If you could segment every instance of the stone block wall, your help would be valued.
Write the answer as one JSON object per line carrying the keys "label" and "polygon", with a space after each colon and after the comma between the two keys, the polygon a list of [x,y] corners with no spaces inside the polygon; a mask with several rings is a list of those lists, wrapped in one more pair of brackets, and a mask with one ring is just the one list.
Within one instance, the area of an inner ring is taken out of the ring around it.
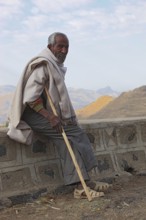
{"label": "stone block wall", "polygon": [[[0,197],[16,195],[29,192],[46,187],[51,190],[57,186],[63,184],[62,169],[59,156],[58,156],[56,148],[51,142],[47,143],[36,139],[32,146],[27,146],[14,141],[8,138],[6,134],[7,130],[6,128],[1,128],[0,133]],[[146,170],[146,119],[128,119],[130,120],[98,121],[81,121],[81,125],[87,134],[93,147],[97,160],[98,167],[92,174],[96,178],[103,178],[114,175],[112,173],[119,173],[123,171],[132,172],[142,172]]]}
{"label": "stone block wall", "polygon": [[1,129],[0,132],[0,197],[11,195],[16,195],[21,193],[25,193],[45,187],[49,187],[52,189],[63,181],[60,160],[58,157],[55,146],[51,143],[44,143],[39,140],[35,141],[32,146],[29,146],[21,144],[12,140],[7,137],[6,133],[7,129]]}
{"label": "stone block wall", "polygon": [[124,171],[129,172],[141,173],[146,171],[146,119],[130,119],[128,120],[119,120],[104,122],[87,121],[82,124],[82,127],[85,129],[92,144],[97,158],[98,164],[98,168],[96,171],[97,175],[104,178],[106,176],[108,176],[115,172],[120,173]]}

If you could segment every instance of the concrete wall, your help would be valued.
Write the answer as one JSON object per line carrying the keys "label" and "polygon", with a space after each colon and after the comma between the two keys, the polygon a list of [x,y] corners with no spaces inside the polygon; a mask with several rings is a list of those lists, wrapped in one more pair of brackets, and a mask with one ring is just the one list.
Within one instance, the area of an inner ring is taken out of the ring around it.
{"label": "concrete wall", "polygon": [[[56,147],[51,143],[44,143],[38,140],[35,141],[32,146],[27,146],[13,141],[8,138],[6,134],[6,128],[1,128],[0,133],[0,198],[7,196],[17,195],[21,193],[26,193],[46,187],[51,190],[58,185],[63,183],[61,164],[57,152]],[[81,124],[87,133],[94,149],[97,159],[98,167],[93,174],[93,172],[90,174],[98,178],[104,178],[123,171],[142,172],[146,170],[146,119],[130,119],[125,121],[121,119],[122,120],[106,121],[81,121]]]}

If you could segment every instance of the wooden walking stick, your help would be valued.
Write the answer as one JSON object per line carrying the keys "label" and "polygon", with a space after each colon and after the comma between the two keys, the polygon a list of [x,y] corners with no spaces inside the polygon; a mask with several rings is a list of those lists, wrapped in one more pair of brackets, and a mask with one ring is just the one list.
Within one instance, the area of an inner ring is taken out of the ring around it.
{"label": "wooden walking stick", "polygon": [[[87,186],[84,180],[79,166],[76,159],[73,151],[69,141],[63,128],[62,126],[62,135],[68,149],[73,162],[77,172],[82,185],[84,190],[85,190],[85,192],[89,201],[93,200],[92,199]],[[57,113],[55,107],[49,94],[47,88],[45,88],[46,93],[51,107],[54,114],[57,116]]]}

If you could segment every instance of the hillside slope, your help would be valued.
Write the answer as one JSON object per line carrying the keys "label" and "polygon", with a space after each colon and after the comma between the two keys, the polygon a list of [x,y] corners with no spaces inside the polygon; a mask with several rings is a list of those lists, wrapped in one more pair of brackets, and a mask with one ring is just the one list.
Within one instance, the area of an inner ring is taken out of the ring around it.
{"label": "hillside slope", "polygon": [[114,99],[112,96],[102,96],[100,97],[96,100],[97,101],[91,103],[91,104],[88,105],[83,108],[80,109],[76,111],[77,117],[80,119],[84,119],[89,117],[95,114],[96,113],[105,106],[109,103]]}
{"label": "hillside slope", "polygon": [[131,91],[122,93],[120,96],[116,98],[111,102],[99,111],[88,118],[93,119],[99,119],[118,118],[137,117],[141,117],[146,116],[146,86],[142,86]]}

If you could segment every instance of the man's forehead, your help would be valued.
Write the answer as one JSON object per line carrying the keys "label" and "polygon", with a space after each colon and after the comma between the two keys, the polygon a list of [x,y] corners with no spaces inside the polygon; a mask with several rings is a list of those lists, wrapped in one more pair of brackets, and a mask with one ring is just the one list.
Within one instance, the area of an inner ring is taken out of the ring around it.
{"label": "man's forehead", "polygon": [[62,42],[69,43],[68,38],[66,36],[62,35],[57,35],[55,40],[56,42],[57,43]]}

